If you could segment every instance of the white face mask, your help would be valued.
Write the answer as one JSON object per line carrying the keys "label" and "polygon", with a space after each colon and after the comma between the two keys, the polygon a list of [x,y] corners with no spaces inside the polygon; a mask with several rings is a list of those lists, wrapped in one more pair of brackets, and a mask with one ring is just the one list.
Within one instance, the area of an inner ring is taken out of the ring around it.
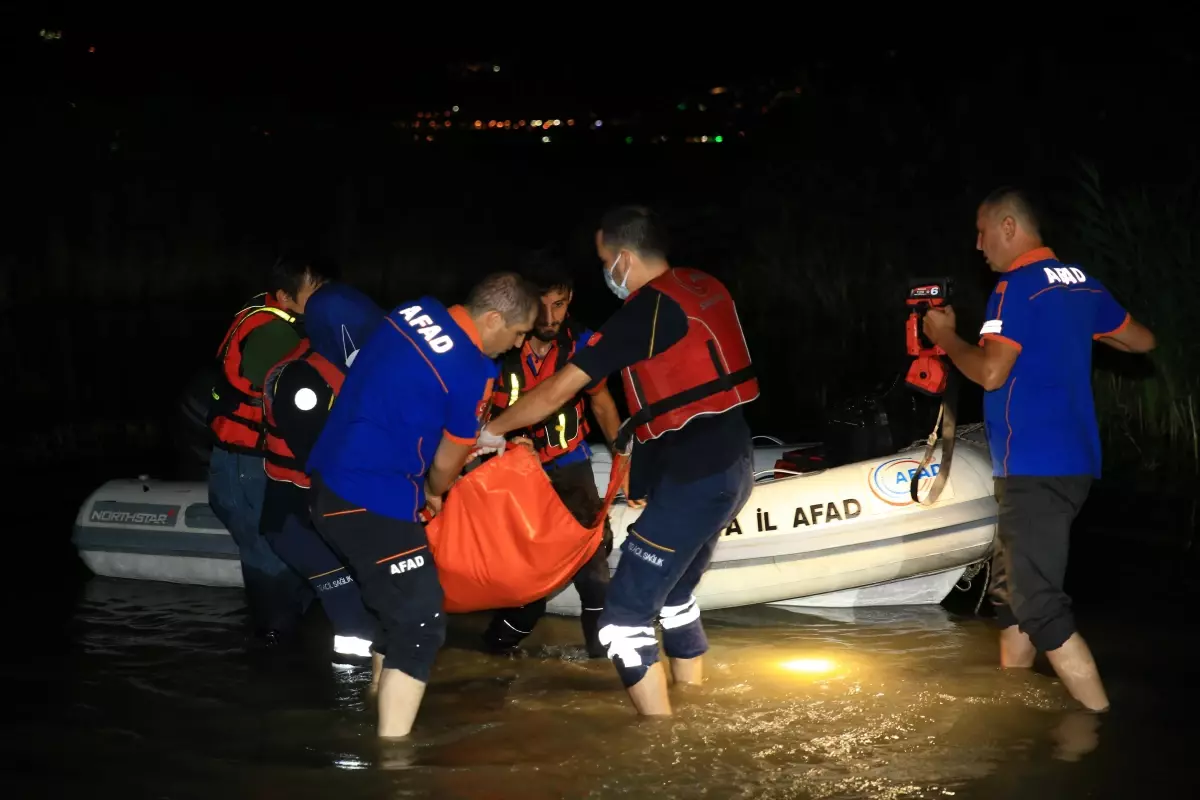
{"label": "white face mask", "polygon": [[610,268],[604,270],[605,280],[608,287],[619,299],[624,300],[631,294],[630,290],[626,287],[629,271],[627,270],[621,283],[617,285],[613,273],[621,256],[618,254]]}

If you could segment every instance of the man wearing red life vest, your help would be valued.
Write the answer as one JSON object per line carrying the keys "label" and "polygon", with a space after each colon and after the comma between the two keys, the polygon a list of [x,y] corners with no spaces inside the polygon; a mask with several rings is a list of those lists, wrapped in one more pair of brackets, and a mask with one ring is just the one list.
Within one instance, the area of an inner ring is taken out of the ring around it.
{"label": "man wearing red life vest", "polygon": [[669,266],[665,231],[651,210],[630,206],[607,213],[595,238],[607,285],[625,304],[601,329],[598,343],[579,352],[566,366],[484,427],[478,443],[483,449],[502,446],[502,435],[540,420],[592,382],[621,370],[631,418],[622,426],[617,446],[630,434],[635,438],[630,486],[634,497],[646,497],[645,510],[629,529],[606,599],[599,635],[638,713],[645,715],[671,715],[665,672],[660,662],[654,624],[662,625],[664,646],[676,683],[700,683],[703,656],[708,646],[693,591],[708,566],[719,537],[747,501],[753,485],[751,436],[740,407],[758,397],[759,391],[733,299],[718,279],[697,270]]}
{"label": "man wearing red life vest", "polygon": [[[567,314],[573,295],[573,281],[557,261],[538,256],[523,274],[540,295],[540,309],[537,323],[521,347],[511,349],[500,361],[500,371],[492,401],[492,413],[513,406],[535,387],[564,367],[569,359],[596,340],[595,334]],[[591,450],[585,439],[589,429],[586,414],[588,402],[610,447],[620,426],[619,412],[603,378],[581,391],[537,424],[512,433],[531,441],[559,497],[579,522],[590,527],[601,507],[591,463]],[[587,652],[592,657],[604,657],[607,651],[598,640],[599,622],[609,581],[608,555],[611,551],[612,533],[606,518],[604,543],[572,579],[581,601],[581,621]],[[545,612],[547,600],[543,598],[518,608],[497,610],[483,637],[485,647],[496,652],[509,652],[530,634]]]}
{"label": "man wearing red life vest", "polygon": [[268,370],[298,345],[302,337],[302,319],[309,298],[326,282],[325,270],[311,259],[287,254],[274,264],[268,285],[269,291],[252,299],[235,317],[217,351],[218,375],[212,390],[207,422],[215,438],[210,460],[208,482],[210,507],[238,544],[248,607],[255,631],[269,645],[294,632],[313,595],[306,582],[277,555],[259,532],[267,480],[262,463],[267,431],[263,417],[263,388]]}

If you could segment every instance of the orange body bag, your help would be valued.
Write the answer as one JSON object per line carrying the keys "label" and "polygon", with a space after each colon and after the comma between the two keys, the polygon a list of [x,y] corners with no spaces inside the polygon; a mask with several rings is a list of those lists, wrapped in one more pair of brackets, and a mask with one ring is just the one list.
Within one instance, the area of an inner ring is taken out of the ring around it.
{"label": "orange body bag", "polygon": [[600,512],[590,528],[582,526],[561,501],[538,457],[526,447],[516,445],[460,478],[447,493],[441,513],[427,523],[426,533],[444,594],[444,610],[450,614],[521,606],[549,595],[567,584],[601,544],[604,520],[628,467],[623,456],[615,455],[610,484]]}

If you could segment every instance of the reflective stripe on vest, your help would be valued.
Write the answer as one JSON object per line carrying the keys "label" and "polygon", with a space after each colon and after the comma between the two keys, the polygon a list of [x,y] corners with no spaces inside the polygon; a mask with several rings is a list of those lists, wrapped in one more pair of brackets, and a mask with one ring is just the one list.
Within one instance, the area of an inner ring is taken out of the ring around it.
{"label": "reflective stripe on vest", "polygon": [[217,440],[217,445],[229,451],[261,454],[265,441],[265,428],[262,415],[262,388],[254,385],[242,374],[242,357],[246,339],[256,329],[279,318],[293,326],[297,319],[285,309],[271,304],[269,295],[263,294],[255,298],[236,315],[217,352],[219,370],[216,382],[211,391],[211,401],[207,421]]}
{"label": "reflective stripe on vest", "polygon": [[616,444],[622,449],[633,432],[641,443],[681,428],[697,416],[718,414],[756,399],[760,391],[734,301],[724,285],[714,277],[695,269],[672,268],[646,285],[660,293],[657,302],[661,304],[663,295],[676,302],[689,320],[685,337],[662,352],[655,352],[653,331],[646,359],[623,370],[622,377],[631,417],[622,425]]}
{"label": "reflective stripe on vest", "polygon": [[304,339],[287,355],[274,365],[268,373],[267,384],[273,388],[264,399],[264,416],[266,433],[264,455],[264,470],[270,479],[282,482],[288,482],[305,489],[311,488],[311,479],[278,428],[274,414],[275,390],[285,366],[293,361],[303,361],[315,369],[332,393],[329,405],[330,409],[344,381],[344,374],[331,362],[312,349],[309,340]]}
{"label": "reflective stripe on vest", "polygon": [[[546,463],[573,450],[581,444],[589,431],[584,395],[582,391],[562,407],[531,427],[512,433],[526,436],[532,440],[542,462]],[[568,361],[573,352],[577,338],[575,325],[565,320],[555,341],[557,348],[554,360],[544,359],[540,371],[535,374],[527,363],[525,345],[506,356],[502,371],[508,384],[506,392],[503,383],[493,397],[493,403],[498,408],[510,407],[518,401],[522,392],[532,388],[550,377]],[[520,364],[512,364],[514,357]]]}

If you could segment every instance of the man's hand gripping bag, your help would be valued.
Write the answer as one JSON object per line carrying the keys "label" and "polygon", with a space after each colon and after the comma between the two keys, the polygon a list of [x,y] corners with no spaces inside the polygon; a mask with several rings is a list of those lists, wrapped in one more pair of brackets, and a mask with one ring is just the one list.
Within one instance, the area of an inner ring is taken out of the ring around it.
{"label": "man's hand gripping bag", "polygon": [[628,466],[623,456],[615,456],[608,491],[601,509],[591,528],[582,526],[561,502],[537,456],[526,447],[514,447],[481,465],[458,480],[448,492],[441,512],[425,526],[445,597],[444,608],[448,614],[520,606],[549,595],[566,585],[602,543],[603,523]]}

